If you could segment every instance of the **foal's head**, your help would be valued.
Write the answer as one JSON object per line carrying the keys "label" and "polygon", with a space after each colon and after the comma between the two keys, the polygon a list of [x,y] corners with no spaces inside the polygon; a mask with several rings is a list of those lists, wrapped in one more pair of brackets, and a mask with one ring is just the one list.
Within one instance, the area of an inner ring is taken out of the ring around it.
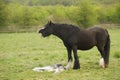
{"label": "foal's head", "polygon": [[41,33],[43,37],[46,37],[52,34],[53,32],[53,27],[54,25],[51,21],[47,23],[44,27],[45,28],[40,29],[39,32],[40,33]]}

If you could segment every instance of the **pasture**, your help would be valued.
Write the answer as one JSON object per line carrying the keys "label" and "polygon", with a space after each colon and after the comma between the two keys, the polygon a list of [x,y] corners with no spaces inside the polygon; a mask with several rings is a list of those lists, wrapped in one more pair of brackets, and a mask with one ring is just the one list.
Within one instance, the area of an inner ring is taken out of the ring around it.
{"label": "pasture", "polygon": [[31,70],[35,67],[36,67],[49,65],[59,63],[66,65],[67,63],[67,52],[64,46],[63,45],[62,41],[58,38],[54,36],[51,36],[47,38],[42,38],[39,34],[34,32],[35,33],[0,33],[0,80],[119,80],[120,78],[120,29],[108,29],[109,33],[110,33],[111,43],[110,59],[109,68],[105,69],[100,68],[98,64],[100,57],[100,55],[95,46],[93,49],[86,51],[78,51],[78,54],[81,65],[81,69],[79,70],[75,70],[71,69],[66,71],[64,71],[59,74],[55,74],[52,72],[35,72]]}

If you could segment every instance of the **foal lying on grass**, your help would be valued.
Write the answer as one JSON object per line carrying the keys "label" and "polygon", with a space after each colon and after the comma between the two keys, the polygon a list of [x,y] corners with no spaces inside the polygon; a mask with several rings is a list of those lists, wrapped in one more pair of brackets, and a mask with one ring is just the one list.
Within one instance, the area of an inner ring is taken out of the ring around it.
{"label": "foal lying on grass", "polygon": [[33,68],[33,71],[42,72],[46,71],[49,72],[54,71],[55,74],[57,74],[61,72],[70,68],[71,64],[70,62],[65,68],[62,64],[56,64],[48,66],[41,67],[37,67]]}

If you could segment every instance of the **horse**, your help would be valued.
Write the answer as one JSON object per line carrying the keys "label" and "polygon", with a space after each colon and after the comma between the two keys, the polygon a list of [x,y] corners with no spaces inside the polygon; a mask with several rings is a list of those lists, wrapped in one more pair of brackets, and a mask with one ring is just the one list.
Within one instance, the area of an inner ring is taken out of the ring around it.
{"label": "horse", "polygon": [[108,67],[109,62],[110,46],[110,37],[108,31],[106,29],[99,27],[93,27],[85,29],[80,28],[77,26],[70,24],[64,24],[54,23],[51,21],[50,21],[41,29],[40,29],[38,33],[42,34],[43,37],[47,37],[51,35],[51,34],[56,36],[62,40],[65,47],[66,47],[68,55],[68,63],[67,68],[69,65],[71,61],[72,63],[73,59],[72,56],[72,52],[73,50],[74,57],[74,62],[73,69],[80,69],[80,64],[77,52],[77,50],[88,50],[94,47],[95,46],[96,46],[101,55],[100,63],[101,61],[102,63],[101,67],[106,68]]}

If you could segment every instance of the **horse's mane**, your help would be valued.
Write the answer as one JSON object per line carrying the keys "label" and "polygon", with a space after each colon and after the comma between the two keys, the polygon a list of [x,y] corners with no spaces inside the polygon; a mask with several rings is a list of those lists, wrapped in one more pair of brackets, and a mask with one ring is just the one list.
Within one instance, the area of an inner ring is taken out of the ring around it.
{"label": "horse's mane", "polygon": [[69,31],[70,28],[70,30],[74,30],[77,31],[81,29],[77,26],[70,24],[57,24],[56,22],[55,26],[56,24],[56,27],[65,29],[66,27]]}

